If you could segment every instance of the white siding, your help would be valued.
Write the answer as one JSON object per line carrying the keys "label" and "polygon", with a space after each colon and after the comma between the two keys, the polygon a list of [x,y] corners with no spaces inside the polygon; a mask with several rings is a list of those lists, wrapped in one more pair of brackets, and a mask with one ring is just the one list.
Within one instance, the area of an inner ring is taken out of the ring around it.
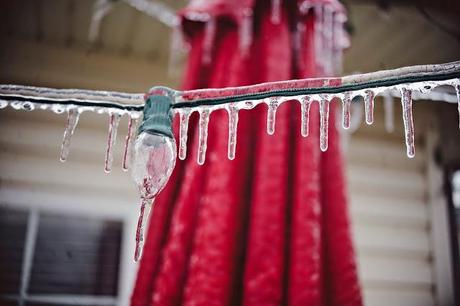
{"label": "white siding", "polygon": [[128,174],[122,171],[120,165],[122,145],[126,132],[126,118],[121,121],[115,153],[113,173],[107,174],[103,171],[108,119],[106,115],[84,113],[72,139],[71,150],[67,163],[59,162],[59,153],[66,116],[38,110],[31,112],[15,111],[9,108],[0,111],[0,205],[19,207],[33,207],[43,211],[51,210],[55,212],[85,216],[97,216],[105,218],[121,220],[125,223],[121,259],[118,305],[128,305],[132,285],[135,277],[136,267],[133,261],[134,239],[138,210],[138,199],[135,187]]}
{"label": "white siding", "polygon": [[[351,214],[359,269],[366,305],[370,306],[389,305],[434,305],[432,255],[429,233],[429,219],[426,201],[425,156],[424,147],[418,144],[416,159],[406,158],[400,127],[392,134],[382,133],[381,127],[377,121],[375,126],[362,128],[350,141],[346,155]],[[83,114],[72,141],[71,152],[66,163],[59,163],[59,149],[66,116],[42,111],[35,111],[31,113],[19,112],[9,109],[0,112],[0,194],[1,202],[18,205],[35,205],[39,207],[58,209],[69,212],[81,211],[82,205],[91,210],[119,217],[124,216],[128,223],[129,230],[133,230],[137,212],[137,195],[128,174],[121,171],[120,163],[123,139],[126,133],[126,118],[121,121],[115,155],[113,174],[104,174],[103,163],[108,119],[106,115]],[[128,242],[124,255],[124,282],[130,282],[134,276],[132,261],[132,232],[127,232],[125,236]],[[129,295],[130,286],[122,286],[121,306],[125,304]]]}
{"label": "white siding", "polygon": [[[426,197],[427,189],[425,174],[425,153],[422,145],[418,145],[415,159],[406,158],[401,126],[397,126],[397,130],[391,134],[384,134],[381,124],[381,116],[373,127],[362,127],[363,131],[359,131],[350,140],[346,154],[351,214],[359,271],[366,306],[394,305],[417,306],[434,305],[432,253],[429,232],[429,217]],[[398,121],[401,117],[395,116]]]}

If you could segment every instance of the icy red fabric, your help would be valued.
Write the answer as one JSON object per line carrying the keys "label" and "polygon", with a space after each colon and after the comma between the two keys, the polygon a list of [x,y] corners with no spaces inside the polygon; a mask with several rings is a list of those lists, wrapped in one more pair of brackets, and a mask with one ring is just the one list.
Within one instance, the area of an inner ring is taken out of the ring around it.
{"label": "icy red fabric", "polygon": [[[313,103],[310,112],[310,135],[304,139],[300,134],[300,106],[294,102],[281,104],[276,114],[275,134],[271,136],[266,133],[267,107],[261,105],[252,110],[239,112],[237,151],[235,161],[227,160],[228,116],[225,111],[212,112],[210,120],[206,163],[200,167],[196,162],[198,141],[197,116],[192,114],[189,129],[188,154],[186,161],[178,161],[172,177],[165,189],[158,197],[148,231],[148,236],[131,301],[132,306],[174,305],[362,305],[351,236],[338,134],[335,128],[333,107],[331,108],[328,152],[321,153],[319,147],[319,120],[317,103]],[[254,12],[254,35],[249,57],[245,58],[238,51],[238,33],[236,24],[226,18],[219,18],[213,48],[211,65],[203,64],[202,49],[204,36],[203,25],[196,22],[184,22],[191,46],[184,82],[184,89],[246,85],[264,82],[317,76],[314,63],[313,32],[312,17],[305,17],[306,28],[302,56],[305,65],[298,67],[297,54],[292,47],[292,8],[285,4],[280,25],[270,22],[269,1],[256,1]],[[234,5],[241,1],[221,1]],[[177,117],[174,128],[177,133]]]}

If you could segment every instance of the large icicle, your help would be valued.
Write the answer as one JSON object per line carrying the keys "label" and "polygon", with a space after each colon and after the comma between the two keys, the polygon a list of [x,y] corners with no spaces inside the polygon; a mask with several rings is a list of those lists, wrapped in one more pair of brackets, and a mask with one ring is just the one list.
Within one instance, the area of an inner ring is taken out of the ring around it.
{"label": "large icicle", "polygon": [[350,127],[350,113],[352,97],[351,98],[351,93],[347,92],[348,93],[345,93],[343,98],[342,101],[342,125],[344,129],[349,129]]}
{"label": "large icicle", "polygon": [[203,165],[205,161],[206,152],[207,148],[208,124],[209,123],[210,111],[209,109],[208,109],[204,109],[199,111],[200,116],[199,121],[199,136],[198,153],[197,162],[199,165]]}
{"label": "large icicle", "polygon": [[110,114],[108,135],[106,152],[105,159],[105,165],[104,169],[106,173],[110,172],[112,168],[113,158],[113,148],[116,140],[118,127],[119,125],[120,118],[121,116],[117,113],[112,113]]}
{"label": "large icicle", "polygon": [[67,159],[69,152],[70,148],[71,138],[79,121],[80,111],[75,107],[73,107],[68,109],[68,115],[62,143],[61,148],[60,157],[60,161],[64,163]]}
{"label": "large icicle", "polygon": [[228,158],[232,161],[235,157],[236,148],[237,140],[237,136],[238,114],[238,109],[235,104],[229,104],[226,108],[228,113],[229,119],[229,124],[228,145]]}
{"label": "large icicle", "polygon": [[132,145],[133,133],[135,125],[135,119],[131,116],[133,115],[129,115],[128,124],[128,129],[127,134],[125,140],[124,148],[122,166],[123,171],[127,171],[129,167],[130,156],[130,152]]}
{"label": "large icicle", "polygon": [[301,107],[301,134],[303,137],[307,137],[309,133],[309,115],[311,103],[311,98],[308,96],[304,96],[300,99]]}
{"label": "large icicle", "polygon": [[374,99],[375,95],[373,91],[371,90],[366,90],[364,99],[365,107],[365,120],[368,125],[371,125],[374,121]]}
{"label": "large icicle", "polygon": [[183,160],[186,158],[187,152],[187,148],[188,128],[189,120],[191,112],[190,109],[184,109],[179,112],[180,121],[179,136],[179,150],[178,155],[179,159]]}
{"label": "large icicle", "polygon": [[328,132],[329,110],[329,102],[326,98],[322,98],[320,102],[320,148],[323,152],[327,150],[328,146]]}
{"label": "large icicle", "polygon": [[389,94],[387,94],[383,96],[384,102],[383,107],[384,105],[384,118],[385,128],[388,133],[392,133],[394,130],[394,101],[393,97]]}
{"label": "large icicle", "polygon": [[150,212],[151,209],[154,204],[155,198],[142,198],[141,203],[136,232],[136,243],[134,259],[137,262],[140,258],[142,254],[145,237],[145,230]]}
{"label": "large icicle", "polygon": [[279,104],[278,99],[279,98],[274,97],[270,98],[269,97],[267,104],[268,104],[267,117],[267,132],[269,135],[273,135],[275,131],[276,113]]}
{"label": "large icicle", "polygon": [[412,112],[412,91],[403,87],[401,90],[401,96],[402,110],[403,120],[405,132],[405,139],[407,151],[407,156],[412,159],[415,155],[415,144],[414,139],[415,135],[413,119]]}

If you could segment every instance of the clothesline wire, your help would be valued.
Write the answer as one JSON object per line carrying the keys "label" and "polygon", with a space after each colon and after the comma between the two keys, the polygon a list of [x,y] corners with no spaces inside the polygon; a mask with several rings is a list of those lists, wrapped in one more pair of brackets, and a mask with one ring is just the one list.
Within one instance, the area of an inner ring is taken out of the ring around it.
{"label": "clothesline wire", "polygon": [[[171,107],[175,109],[215,105],[251,100],[258,100],[273,97],[323,94],[322,95],[343,93],[353,91],[383,87],[402,86],[409,83],[437,81],[441,81],[460,78],[460,61],[445,64],[413,66],[390,70],[386,70],[363,74],[352,75],[334,79],[340,80],[340,85],[308,88],[292,88],[293,84],[300,80],[295,80],[258,84],[258,85],[216,89],[204,89],[185,91],[169,90],[178,98]],[[118,109],[129,111],[142,111],[146,94],[138,93],[132,94],[123,92],[67,89],[59,89],[5,84],[0,86],[0,98],[9,101],[28,101],[43,104],[56,104]],[[192,95],[203,96],[210,93],[213,98],[199,98],[188,101],[183,97]],[[258,86],[264,86],[271,89],[261,92],[251,93],[251,89]],[[244,92],[245,94],[237,94],[229,95],[228,92]],[[313,81],[317,79],[305,79]]]}

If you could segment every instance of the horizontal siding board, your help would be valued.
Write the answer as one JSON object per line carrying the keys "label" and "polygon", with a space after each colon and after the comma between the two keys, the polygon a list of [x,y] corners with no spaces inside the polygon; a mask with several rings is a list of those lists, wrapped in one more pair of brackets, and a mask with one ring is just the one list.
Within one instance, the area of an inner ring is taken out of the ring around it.
{"label": "horizontal siding board", "polygon": [[431,291],[423,290],[419,290],[404,288],[397,290],[374,288],[370,289],[365,286],[363,291],[366,303],[366,306],[389,306],[387,305],[396,306],[430,306],[434,305],[433,295],[432,295]]}
{"label": "horizontal siding board", "polygon": [[360,256],[360,272],[364,282],[368,281],[379,282],[388,282],[410,286],[428,286],[432,284],[432,272],[429,260],[422,260],[406,258],[407,259],[395,258],[391,258],[371,256]]}
{"label": "horizontal siding board", "polygon": [[415,200],[402,200],[397,198],[393,199],[388,199],[385,197],[380,197],[356,194],[358,195],[351,194],[351,213],[354,223],[363,224],[372,224],[384,226],[417,228],[423,230],[428,227],[428,214],[426,205]]}

